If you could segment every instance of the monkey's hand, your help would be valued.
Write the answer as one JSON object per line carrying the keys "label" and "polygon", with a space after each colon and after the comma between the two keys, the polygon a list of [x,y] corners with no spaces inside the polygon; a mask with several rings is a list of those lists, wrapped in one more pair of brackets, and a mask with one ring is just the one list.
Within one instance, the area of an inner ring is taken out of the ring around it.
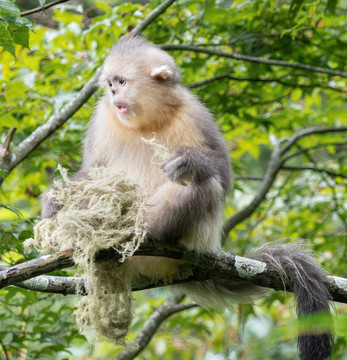
{"label": "monkey's hand", "polygon": [[176,148],[172,151],[168,160],[162,164],[161,168],[164,172],[167,178],[168,178],[172,181],[185,185],[190,181],[200,182],[217,175],[217,171],[208,160],[208,155],[197,149],[183,146]]}

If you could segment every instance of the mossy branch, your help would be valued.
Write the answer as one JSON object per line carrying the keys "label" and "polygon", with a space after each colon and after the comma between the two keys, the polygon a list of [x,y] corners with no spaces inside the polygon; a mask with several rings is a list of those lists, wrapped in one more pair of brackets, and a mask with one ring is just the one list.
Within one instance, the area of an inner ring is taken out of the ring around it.
{"label": "mossy branch", "polygon": [[[276,290],[292,291],[292,283],[288,280],[284,281],[275,270],[261,262],[223,252],[211,254],[198,254],[194,251],[183,248],[166,246],[158,244],[152,244],[148,241],[137,250],[135,255],[158,256],[182,260],[183,264],[176,278],[172,284],[177,284],[192,281],[198,281],[210,279],[231,279],[251,283]],[[49,292],[56,278],[47,276],[37,278],[36,285],[34,281],[30,282],[24,281],[52,271],[69,267],[74,265],[72,260],[73,250],[71,249],[62,252],[46,256],[13,266],[0,271],[0,288],[12,285],[20,285],[32,290]],[[330,276],[326,284],[333,301],[347,303],[347,279]],[[74,293],[79,278],[66,278],[66,282],[60,276],[57,280],[59,285],[55,287],[54,293],[61,285],[62,293]],[[133,285],[133,290],[141,290],[155,287],[168,286],[164,281],[153,281],[147,278],[141,278],[139,282]],[[99,253],[96,260],[111,260],[116,261],[121,257],[113,248]]]}

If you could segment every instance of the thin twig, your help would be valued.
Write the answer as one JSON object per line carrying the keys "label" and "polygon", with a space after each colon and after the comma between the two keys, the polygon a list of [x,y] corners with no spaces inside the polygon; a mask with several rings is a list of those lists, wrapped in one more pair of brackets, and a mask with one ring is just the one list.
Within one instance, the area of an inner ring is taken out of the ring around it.
{"label": "thin twig", "polygon": [[42,12],[42,13],[47,9],[56,5],[59,4],[69,1],[70,0],[56,0],[51,2],[47,4],[46,4],[42,7],[38,7],[28,10],[21,12],[20,16],[26,16],[35,13],[43,11]]}
{"label": "thin twig", "polygon": [[190,89],[201,87],[213,82],[219,81],[224,79],[236,81],[240,81],[253,82],[258,83],[256,82],[267,83],[277,83],[288,87],[299,88],[319,88],[327,90],[335,91],[341,93],[347,93],[347,88],[346,90],[337,88],[319,83],[303,84],[293,83],[286,81],[281,80],[293,74],[289,74],[276,78],[272,78],[268,79],[260,78],[238,77],[230,75],[230,73],[225,73],[220,75],[207,79],[187,85]]}
{"label": "thin twig", "polygon": [[282,171],[283,170],[294,171],[303,171],[307,170],[317,172],[324,173],[334,178],[339,177],[347,179],[347,174],[345,174],[339,173],[328,169],[322,168],[317,167],[319,166],[304,165],[300,166],[298,165],[296,166],[281,166]]}
{"label": "thin twig", "polygon": [[3,350],[5,357],[6,360],[9,360],[9,358],[7,350],[5,346],[1,340],[0,339],[0,344]]}
{"label": "thin twig", "polygon": [[116,356],[114,360],[129,360],[133,359],[141,353],[144,348],[148,345],[153,336],[158,330],[160,326],[167,318],[176,313],[185,310],[198,306],[198,305],[194,303],[184,304],[179,304],[185,296],[179,295],[170,295],[164,302],[160,307],[153,312],[153,313],[144,324],[141,330],[135,339],[117,356]]}
{"label": "thin twig", "polygon": [[234,181],[263,181],[263,178],[262,177],[252,176],[235,176],[234,179]]}
{"label": "thin twig", "polygon": [[[305,155],[308,159],[314,166],[313,172],[314,171],[319,171],[322,173],[321,178],[330,189],[332,194],[332,199],[334,204],[333,208],[336,214],[339,218],[344,227],[345,231],[345,238],[347,238],[347,221],[343,213],[340,209],[339,202],[336,194],[335,183],[331,185],[331,180],[327,175],[331,176],[329,177],[333,177],[335,176],[330,173],[336,174],[336,173],[329,171],[330,172],[320,170],[314,158],[307,152],[305,152]],[[345,247],[344,252],[344,256],[346,251],[347,247]],[[302,148],[297,144],[298,148],[301,150]],[[347,176],[342,176],[346,178],[347,178]]]}
{"label": "thin twig", "polygon": [[199,18],[198,22],[195,26],[193,30],[193,33],[191,38],[190,45],[192,45],[194,41],[195,36],[197,35],[200,29],[201,25],[206,13],[208,0],[204,0],[203,9],[200,17]]}
{"label": "thin twig", "polygon": [[137,34],[141,32],[153,21],[167,9],[175,0],[167,0],[163,2],[157,7],[150,12],[146,18],[131,31],[131,34]]}
{"label": "thin twig", "polygon": [[276,66],[287,67],[304,70],[306,71],[322,73],[334,76],[339,76],[343,78],[347,78],[347,72],[320,67],[314,66],[312,65],[286,61],[282,60],[267,59],[263,58],[234,53],[228,53],[221,51],[213,49],[204,48],[197,46],[187,45],[171,44],[161,45],[162,49],[170,51],[171,50],[189,51],[214,55],[222,57],[230,58],[238,60],[257,63],[265,65],[272,65]]}
{"label": "thin twig", "polygon": [[326,148],[330,146],[336,146],[334,147],[342,146],[346,146],[347,144],[347,142],[328,142],[324,143],[320,143],[310,147],[301,147],[300,150],[284,158],[282,161],[284,163],[293,158],[301,155],[308,152],[322,148]]}
{"label": "thin twig", "polygon": [[10,144],[15,133],[17,129],[16,127],[12,127],[9,132],[2,147],[0,149],[0,155],[1,157],[5,157],[9,154]]}
{"label": "thin twig", "polygon": [[333,132],[346,132],[347,130],[347,126],[335,127],[324,127],[321,126],[317,127],[313,127],[300,130],[296,133],[290,138],[286,141],[286,145],[282,147],[281,153],[282,155],[289,151],[290,148],[299,140],[303,137],[315,134],[321,134]]}

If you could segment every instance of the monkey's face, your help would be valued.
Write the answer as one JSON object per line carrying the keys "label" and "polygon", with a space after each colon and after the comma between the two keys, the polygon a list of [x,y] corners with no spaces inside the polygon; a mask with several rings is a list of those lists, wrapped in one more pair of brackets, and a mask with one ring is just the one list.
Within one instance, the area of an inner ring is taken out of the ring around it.
{"label": "monkey's face", "polygon": [[129,93],[129,87],[128,80],[124,77],[120,75],[116,75],[107,79],[107,84],[108,88],[107,92],[110,103],[111,108],[115,111],[116,115],[120,122],[127,126],[131,126],[131,119],[136,117],[134,102],[131,97]]}
{"label": "monkey's face", "polygon": [[178,102],[177,97],[173,94],[175,86],[179,83],[179,73],[175,63],[172,57],[163,51],[141,39],[133,38],[133,39],[121,42],[112,49],[110,54],[105,61],[100,81],[105,86],[105,100],[115,114],[118,121],[125,126],[133,129],[155,131],[158,126],[170,118],[170,114]]}
{"label": "monkey's face", "polygon": [[[132,68],[130,73],[129,69],[121,69],[125,71],[119,71],[120,75],[109,75],[105,81],[105,92],[106,100],[112,110],[115,114],[118,121],[123,125],[133,129],[155,131],[159,124],[164,122],[173,108],[174,98],[171,93],[172,88],[174,84],[172,80],[173,72],[166,64],[158,67],[140,68]],[[168,106],[167,102],[170,102],[170,106]]]}
{"label": "monkey's face", "polygon": [[106,102],[120,123],[125,126],[134,129],[143,128],[143,116],[148,112],[148,108],[143,105],[144,100],[150,97],[148,80],[144,73],[144,69],[142,65],[135,62],[126,61],[121,56],[108,58],[105,62],[101,80],[105,90],[105,98]]}

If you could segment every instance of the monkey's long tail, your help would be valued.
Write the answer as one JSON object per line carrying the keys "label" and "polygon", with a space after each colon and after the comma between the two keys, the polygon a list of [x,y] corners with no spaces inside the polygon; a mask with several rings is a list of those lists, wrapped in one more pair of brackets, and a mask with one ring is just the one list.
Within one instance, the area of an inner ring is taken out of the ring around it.
{"label": "monkey's long tail", "polygon": [[[329,305],[330,295],[324,284],[326,277],[324,271],[311,255],[310,251],[301,249],[297,244],[293,243],[278,245],[266,245],[251,251],[248,256],[252,258],[266,263],[277,270],[282,276],[283,280],[289,279],[293,285],[293,289],[297,302],[297,313],[300,318],[315,313],[324,313],[330,315],[330,309]],[[331,354],[333,343],[333,338],[332,333],[319,333],[303,334],[299,335],[298,342],[299,354],[301,360],[321,360],[329,358]]]}
{"label": "monkey's long tail", "polygon": [[[275,269],[282,277],[283,281],[289,279],[293,285],[293,289],[297,302],[297,313],[299,317],[303,317],[313,314],[324,313],[330,315],[330,310],[329,305],[330,295],[324,284],[326,277],[324,270],[321,267],[314,259],[309,251],[301,248],[300,244],[293,243],[285,244],[275,244],[271,243],[255,249],[250,252],[246,257],[265,262],[270,267]],[[231,281],[222,279],[224,280],[210,280],[186,284],[180,287],[195,298],[197,302],[204,306],[222,307],[227,306],[233,300],[244,302],[248,302],[262,295],[267,290],[250,284]],[[321,360],[328,359],[331,354],[333,343],[333,339],[332,334],[328,332],[322,333],[318,331],[314,333],[299,335],[298,344],[299,354],[301,360]]]}

